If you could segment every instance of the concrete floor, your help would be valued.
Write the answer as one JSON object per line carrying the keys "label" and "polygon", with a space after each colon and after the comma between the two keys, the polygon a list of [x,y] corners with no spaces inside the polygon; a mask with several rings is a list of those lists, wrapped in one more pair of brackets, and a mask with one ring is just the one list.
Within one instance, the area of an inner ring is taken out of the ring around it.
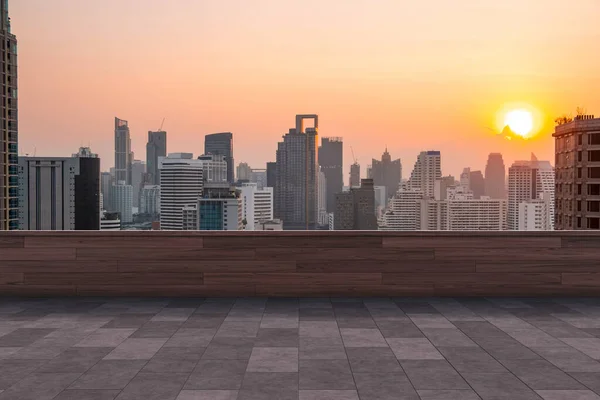
{"label": "concrete floor", "polygon": [[244,400],[263,399],[286,400],[380,400],[395,399],[451,400],[492,399],[600,400],[600,298],[519,299],[515,298],[461,299],[385,298],[279,299],[251,298],[235,299],[125,299],[121,298],[47,299],[4,299],[0,299],[0,400],[134,400]]}

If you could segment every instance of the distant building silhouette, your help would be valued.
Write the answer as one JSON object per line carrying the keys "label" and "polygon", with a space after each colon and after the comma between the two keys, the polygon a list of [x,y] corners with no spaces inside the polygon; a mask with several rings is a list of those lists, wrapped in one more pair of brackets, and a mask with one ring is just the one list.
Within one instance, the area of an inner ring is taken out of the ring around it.
{"label": "distant building silhouette", "polygon": [[325,208],[327,212],[333,212],[335,208],[335,195],[343,190],[343,140],[339,137],[323,137],[319,149],[318,158],[321,169],[324,174],[326,183],[326,206]]}
{"label": "distant building silhouette", "polygon": [[237,166],[236,171],[236,175],[235,179],[238,181],[250,181],[252,172],[252,169],[247,163],[243,162]]}
{"label": "distant building silhouette", "polygon": [[18,116],[17,81],[17,40],[15,35],[11,33],[10,19],[8,12],[8,1],[0,1],[0,38],[2,42],[1,56],[3,93],[3,101],[1,105],[0,120],[0,230],[15,230],[19,228],[18,164],[18,127],[17,120]]}
{"label": "distant building silhouette", "polygon": [[506,199],[506,171],[502,156],[499,152],[489,154],[485,172],[485,195],[493,199]]}
{"label": "distant building silhouette", "polygon": [[559,120],[553,135],[555,139],[556,182],[555,230],[600,230],[600,118],[596,118],[592,115],[578,115],[571,121],[565,119]]}
{"label": "distant building silhouette", "polygon": [[334,214],[334,230],[376,230],[378,229],[375,211],[375,193],[372,179],[361,179],[361,187],[354,187],[346,192],[341,192],[336,194],[336,206]]}
{"label": "distant building silhouette", "polygon": [[224,156],[227,164],[227,181],[230,183],[234,183],[234,164],[233,141],[233,136],[231,132],[219,133],[209,134],[205,136],[205,143],[204,154],[206,155],[211,154]]}
{"label": "distant building silhouette", "polygon": [[139,208],[140,197],[140,193],[144,185],[144,178],[149,178],[146,174],[146,162],[139,160],[134,160],[131,166],[132,170],[132,183],[131,183],[133,190],[133,206]]}
{"label": "distant building silhouette", "polygon": [[435,192],[435,181],[441,177],[441,153],[438,151],[424,151],[419,154],[408,182],[408,188],[414,190],[421,191],[425,198],[434,198]]}
{"label": "distant building silhouette", "polygon": [[133,154],[131,151],[131,143],[130,132],[127,121],[115,117],[115,182],[125,182],[126,185],[132,185],[132,172]]}
{"label": "distant building silhouette", "polygon": [[[283,136],[283,141],[278,143],[277,155],[277,175],[275,188],[275,217],[282,220],[286,230],[293,229],[298,230],[315,229],[317,225],[318,211],[318,157],[317,150],[318,128],[318,115],[296,115],[296,128],[290,129],[288,133]],[[314,128],[304,128],[304,119],[314,119]]]}
{"label": "distant building silhouette", "polygon": [[483,175],[481,171],[470,171],[470,189],[472,190],[474,199],[479,199],[485,195],[485,180]]}
{"label": "distant building silhouette", "polygon": [[394,196],[400,186],[402,179],[402,165],[400,159],[392,160],[387,148],[383,154],[382,153],[381,161],[373,159],[372,162],[370,175],[373,179],[375,186],[386,186],[386,195],[388,199]]}
{"label": "distant building silhouette", "polygon": [[361,165],[356,162],[354,162],[350,167],[350,172],[349,187],[359,187],[360,185],[360,166]]}
{"label": "distant building silhouette", "polygon": [[133,222],[133,185],[127,185],[125,181],[120,181],[113,184],[111,191],[111,202],[115,211],[116,211],[120,214],[122,223],[129,223]]}
{"label": "distant building silhouette", "polygon": [[146,168],[148,176],[146,184],[158,185],[160,180],[158,165],[159,157],[165,157],[167,154],[167,132],[163,131],[155,131],[157,132],[148,131],[148,141],[146,147]]}

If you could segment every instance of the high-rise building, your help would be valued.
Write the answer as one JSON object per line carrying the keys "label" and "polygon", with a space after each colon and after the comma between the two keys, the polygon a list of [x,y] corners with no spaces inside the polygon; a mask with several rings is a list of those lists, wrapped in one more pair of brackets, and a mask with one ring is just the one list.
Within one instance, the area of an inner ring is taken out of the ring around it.
{"label": "high-rise building", "polygon": [[434,198],[437,200],[446,200],[447,198],[448,188],[453,187],[457,185],[456,179],[452,176],[445,176],[435,180],[434,188]]}
{"label": "high-rise building", "polygon": [[571,121],[561,121],[556,127],[553,135],[555,139],[556,179],[555,230],[600,230],[600,118],[596,118],[592,115],[578,115]]}
{"label": "high-rise building", "polygon": [[[549,200],[551,205],[550,209],[554,208],[555,179],[554,170],[548,161],[539,161],[533,156],[531,161],[517,161],[509,168],[508,181],[508,205],[507,224],[509,230],[518,230],[520,225],[519,218],[519,205],[524,202],[542,198],[542,194],[549,196]],[[547,221],[546,225],[553,229],[554,225],[554,214],[550,212],[546,215]]]}
{"label": "high-rise building", "polygon": [[233,136],[231,132],[226,132],[220,133],[209,134],[205,136],[205,147],[204,154],[206,155],[211,154],[224,156],[227,166],[227,182],[234,183],[234,165],[233,142]]}
{"label": "high-rise building", "polygon": [[238,188],[242,201],[242,218],[245,223],[245,230],[254,230],[257,223],[260,223],[273,220],[273,188],[266,187],[262,189],[259,189],[256,183],[244,183]]}
{"label": "high-rise building", "polygon": [[327,200],[328,196],[327,185],[327,180],[326,176],[322,168],[319,172],[318,181],[318,224],[321,226],[327,225],[328,221],[327,212]]}
{"label": "high-rise building", "polygon": [[471,189],[471,171],[469,167],[465,167],[467,168],[464,168],[460,176],[460,186],[461,186],[469,190]]}
{"label": "high-rise building", "polygon": [[127,121],[115,117],[115,182],[125,182],[125,185],[132,185],[132,170],[133,154],[131,151],[131,142],[130,133]]}
{"label": "high-rise building", "polygon": [[19,197],[18,166],[19,162],[18,153],[18,117],[17,52],[17,37],[12,33],[8,11],[8,0],[0,1],[0,39],[2,43],[1,51],[2,55],[1,59],[2,73],[1,79],[3,88],[0,118],[0,230],[17,230],[20,224],[19,213]]}
{"label": "high-rise building", "polygon": [[113,183],[113,179],[112,175],[108,172],[101,172],[101,192],[103,196],[103,206],[102,210],[106,210],[110,211],[113,210],[111,202],[111,190]]}
{"label": "high-rise building", "polygon": [[414,190],[421,191],[425,198],[434,198],[435,192],[435,181],[441,177],[441,153],[438,151],[424,151],[419,154],[408,182],[408,187]]}
{"label": "high-rise building", "polygon": [[144,177],[149,178],[146,174],[146,163],[140,160],[134,160],[131,166],[132,170],[132,183],[131,183],[133,190],[133,206],[139,209],[140,194],[141,190],[144,185]]}
{"label": "high-rise building", "polygon": [[19,176],[19,229],[24,230],[100,230],[100,159],[96,157],[80,157],[77,153],[74,157],[68,158],[40,157],[19,157],[19,164],[18,168]]}
{"label": "high-rise building", "polygon": [[250,177],[250,183],[256,183],[259,190],[262,190],[263,188],[268,187],[267,182],[267,174],[266,169],[252,169],[252,171]]}
{"label": "high-rise building", "polygon": [[111,201],[113,205],[114,210],[120,214],[122,224],[123,223],[129,223],[133,222],[133,185],[127,185],[124,181],[120,181],[112,186],[111,195]]}
{"label": "high-rise building", "polygon": [[326,183],[326,212],[333,212],[335,208],[335,194],[343,191],[343,139],[340,137],[323,137],[319,149],[318,159],[321,170],[324,174]]}
{"label": "high-rise building", "polygon": [[199,197],[202,196],[203,188],[203,164],[201,160],[193,159],[192,153],[172,153],[165,157],[159,157],[160,183],[160,225],[162,230],[183,230],[183,215],[182,211],[185,206],[196,205]]}
{"label": "high-rise building", "polygon": [[227,171],[228,165],[226,161],[226,157],[222,155],[217,155],[210,154],[206,155],[202,155],[197,158],[202,166],[203,170],[203,178],[205,183],[223,183],[228,182],[228,173]]}
{"label": "high-rise building", "polygon": [[267,162],[266,167],[266,186],[274,188],[276,186],[277,176],[277,163],[275,162]]}
{"label": "high-rise building", "polygon": [[140,193],[140,198],[139,213],[143,214],[158,215],[160,214],[160,185],[144,185]]}
{"label": "high-rise building", "polygon": [[375,202],[375,211],[377,216],[380,216],[385,210],[386,205],[387,201],[386,187],[384,186],[374,186]]}
{"label": "high-rise building", "polygon": [[349,192],[343,192],[336,194],[336,207],[334,215],[334,230],[376,230],[378,229],[375,211],[375,193],[372,179],[362,179],[360,187],[351,188]]}
{"label": "high-rise building", "polygon": [[147,180],[149,184],[158,185],[160,180],[158,164],[159,157],[165,157],[167,154],[167,132],[163,131],[155,131],[157,132],[148,131],[148,141],[146,147],[146,169],[148,176]]}
{"label": "high-rise building", "polygon": [[[444,200],[442,201],[427,199],[422,200],[421,207],[421,230],[460,231],[501,231],[506,229],[506,217],[507,209],[505,200],[501,200],[491,199],[485,196],[479,199],[473,199],[472,191],[468,191],[468,196],[457,196],[452,200]],[[460,188],[464,191],[464,186]]]}
{"label": "high-rise building", "polygon": [[483,196],[485,196],[485,180],[483,175],[481,171],[470,171],[470,188],[473,193],[474,199],[479,199]]}
{"label": "high-rise building", "polygon": [[360,165],[356,162],[354,162],[350,167],[350,172],[349,187],[359,187],[360,185]]}
{"label": "high-rise building", "polygon": [[229,187],[229,184],[225,185],[219,184],[211,184],[211,188],[205,187],[203,196],[197,200],[197,204],[184,207],[183,212],[183,230],[218,230],[233,231],[242,230],[244,226],[242,215],[242,201],[239,191]]}
{"label": "high-rise building", "polygon": [[551,196],[547,193],[542,193],[540,198],[528,200],[519,204],[518,229],[520,231],[543,231],[552,230],[548,216],[552,214],[554,211],[551,207]]}
{"label": "high-rise building", "polygon": [[397,192],[402,180],[402,165],[400,159],[392,160],[387,148],[381,157],[381,161],[373,159],[371,169],[371,175],[376,186],[385,186],[388,198],[391,198]]}
{"label": "high-rise building", "polygon": [[[296,128],[290,129],[288,133],[283,136],[283,141],[278,143],[277,156],[277,176],[275,188],[275,206],[276,218],[283,220],[285,230],[312,230],[317,226],[318,210],[318,157],[317,150],[318,128],[318,115],[296,115]],[[304,128],[304,119],[314,119],[314,128]]]}
{"label": "high-rise building", "polygon": [[248,163],[242,162],[237,166],[236,171],[236,180],[238,181],[242,181],[249,182],[251,178],[252,170]]}
{"label": "high-rise building", "polygon": [[489,154],[485,172],[485,195],[493,199],[506,199],[506,171],[502,156],[499,152]]}
{"label": "high-rise building", "polygon": [[380,230],[403,231],[412,231],[421,230],[421,203],[424,198],[423,192],[419,190],[405,187],[401,187],[389,201],[387,209],[381,220]]}

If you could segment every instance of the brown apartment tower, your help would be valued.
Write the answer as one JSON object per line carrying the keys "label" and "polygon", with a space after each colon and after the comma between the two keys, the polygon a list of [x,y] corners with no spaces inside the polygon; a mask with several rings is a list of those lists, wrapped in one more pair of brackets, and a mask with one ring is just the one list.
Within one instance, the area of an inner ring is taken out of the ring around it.
{"label": "brown apartment tower", "polygon": [[560,119],[553,135],[555,140],[555,230],[600,230],[600,118],[596,118],[592,115],[578,115],[573,120],[567,119]]}
{"label": "brown apartment tower", "polygon": [[16,36],[11,33],[10,19],[8,13],[8,0],[0,0],[0,25],[1,59],[2,102],[0,112],[0,230],[15,230],[19,227],[18,204],[18,140],[17,75],[17,43]]}

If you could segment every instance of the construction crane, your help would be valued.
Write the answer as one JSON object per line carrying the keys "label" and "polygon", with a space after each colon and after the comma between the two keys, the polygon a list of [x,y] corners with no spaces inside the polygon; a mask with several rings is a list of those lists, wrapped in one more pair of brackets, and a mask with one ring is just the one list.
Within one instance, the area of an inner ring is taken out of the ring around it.
{"label": "construction crane", "polygon": [[163,126],[166,118],[167,117],[163,118],[161,125],[158,131],[161,132],[163,128]]}
{"label": "construction crane", "polygon": [[357,164],[357,160],[354,153],[353,148],[354,147],[350,146],[353,158],[355,164]]}

